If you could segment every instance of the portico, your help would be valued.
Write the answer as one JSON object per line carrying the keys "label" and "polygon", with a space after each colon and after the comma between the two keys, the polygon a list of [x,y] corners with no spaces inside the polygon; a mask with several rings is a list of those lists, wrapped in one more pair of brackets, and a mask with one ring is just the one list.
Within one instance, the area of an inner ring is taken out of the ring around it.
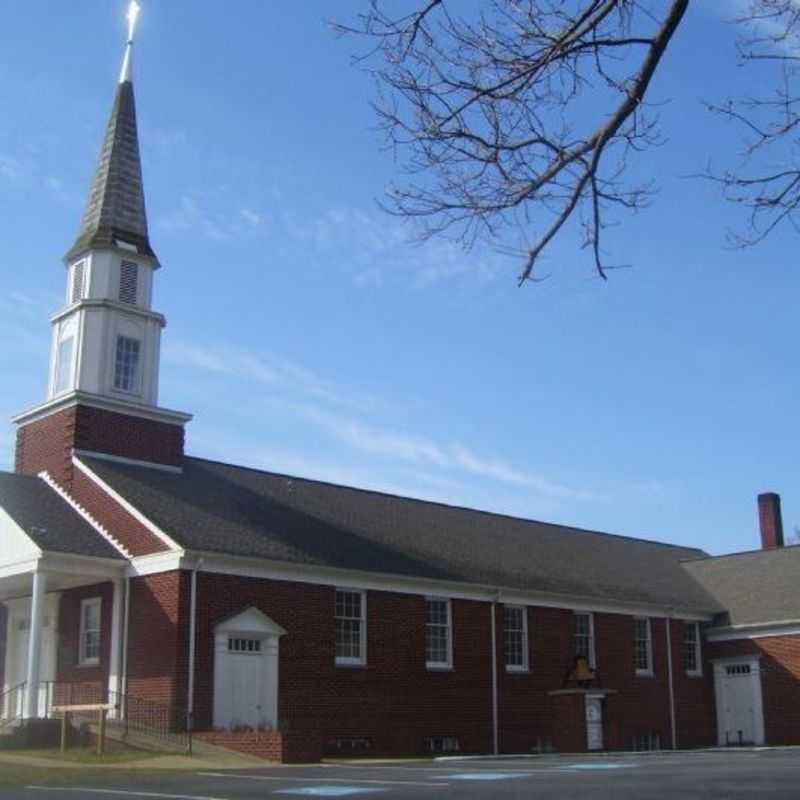
{"label": "portico", "polygon": [[[3,719],[32,719],[47,716],[54,683],[60,679],[59,671],[66,651],[60,628],[61,602],[64,593],[83,587],[100,586],[111,601],[108,635],[110,639],[107,677],[103,669],[104,689],[119,692],[122,678],[122,647],[124,618],[125,560],[93,525],[38,477],[9,475],[4,478],[4,496],[33,500],[33,511],[41,520],[37,526],[30,525],[24,513],[12,502],[0,511],[0,536],[4,544],[0,569],[0,601],[6,617],[0,710]],[[99,660],[87,662],[86,666],[98,666]],[[97,637],[101,635],[97,618]],[[74,552],[64,552],[69,546]]]}

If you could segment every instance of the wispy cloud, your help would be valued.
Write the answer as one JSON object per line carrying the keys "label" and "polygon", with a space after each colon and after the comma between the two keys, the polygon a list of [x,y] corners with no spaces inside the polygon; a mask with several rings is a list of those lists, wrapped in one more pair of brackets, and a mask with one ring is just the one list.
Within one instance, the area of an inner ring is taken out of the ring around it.
{"label": "wispy cloud", "polygon": [[497,457],[480,455],[467,445],[459,442],[443,443],[425,435],[368,424],[354,418],[332,413],[306,404],[294,408],[306,419],[322,428],[330,435],[351,448],[368,454],[407,462],[423,466],[464,473],[478,477],[531,490],[543,495],[554,498],[584,501],[596,501],[604,499],[596,493],[564,486],[538,475],[512,465]]}
{"label": "wispy cloud", "polygon": [[18,160],[9,156],[0,155],[0,177],[8,181],[16,183],[20,181],[22,176],[22,169]]}
{"label": "wispy cloud", "polygon": [[415,240],[415,230],[409,222],[392,217],[377,210],[369,211],[353,208],[332,208],[322,213],[304,218],[287,215],[282,220],[283,231],[290,241],[300,244],[311,257],[328,265],[333,258],[351,275],[356,284],[378,286],[395,283],[399,280],[418,289],[468,276],[479,283],[491,281],[510,268],[509,262],[497,255],[487,251],[469,252],[459,245],[444,238],[435,238],[421,242]]}
{"label": "wispy cloud", "polygon": [[198,369],[266,386],[283,388],[296,395],[322,401],[333,405],[364,412],[374,411],[377,404],[374,398],[360,393],[344,393],[309,369],[285,359],[271,358],[261,354],[228,347],[205,347],[177,342],[165,346],[164,357],[167,362],[180,366]]}
{"label": "wispy cloud", "polygon": [[229,348],[207,348],[173,343],[164,356],[171,363],[237,379],[243,387],[257,385],[270,388],[270,396],[264,401],[279,414],[290,414],[315,427],[352,452],[387,462],[389,466],[406,465],[425,475],[438,474],[439,483],[469,478],[533,492],[540,496],[562,501],[603,502],[607,499],[602,493],[566,486],[494,455],[481,454],[470,444],[457,441],[445,442],[428,434],[405,430],[374,421],[383,405],[373,399],[346,392],[302,366],[278,360],[269,360],[260,354]]}
{"label": "wispy cloud", "polygon": [[[226,242],[236,238],[251,235],[263,225],[264,217],[256,211],[246,207],[233,211],[226,209],[223,200],[210,194],[185,194],[181,197],[179,207],[163,216],[159,223],[161,229],[168,232],[195,233],[217,242]],[[214,210],[214,207],[222,205],[222,210]]]}

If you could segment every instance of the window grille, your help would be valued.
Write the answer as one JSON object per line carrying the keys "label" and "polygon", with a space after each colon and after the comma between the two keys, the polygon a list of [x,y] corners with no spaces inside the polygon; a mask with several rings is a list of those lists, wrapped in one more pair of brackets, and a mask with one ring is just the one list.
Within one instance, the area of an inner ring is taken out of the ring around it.
{"label": "window grille", "polygon": [[504,606],[504,644],[506,668],[510,670],[526,670],[528,666],[527,618],[527,608],[519,606]]}
{"label": "window grille", "polygon": [[85,271],[85,260],[81,260],[73,265],[72,270],[71,293],[71,303],[76,303],[84,297]]}
{"label": "window grille", "polygon": [[451,626],[450,601],[446,599],[427,598],[426,603],[426,662],[428,666],[441,667],[448,667],[452,665],[451,645],[452,641]]}
{"label": "window grille", "polygon": [[54,388],[56,394],[66,391],[72,386],[72,370],[74,341],[74,337],[68,336],[60,341],[58,347],[57,356],[55,386]]}
{"label": "window grille", "polygon": [[101,625],[101,598],[94,598],[82,601],[81,614],[79,658],[80,663],[95,663],[99,661],[100,655]]}
{"label": "window grille", "polygon": [[701,664],[699,650],[699,624],[695,622],[685,622],[684,633],[684,664],[686,672],[696,674],[700,672]]}
{"label": "window grille", "polygon": [[636,618],[634,621],[634,659],[636,671],[640,673],[652,673],[652,650],[651,641],[650,620],[646,618]]}
{"label": "window grille", "polygon": [[124,303],[131,304],[136,304],[137,300],[138,282],[138,266],[135,262],[121,261],[120,279],[119,300]]}
{"label": "window grille", "polygon": [[228,649],[230,652],[254,654],[261,653],[262,641],[257,639],[230,637],[228,640]]}
{"label": "window grille", "polygon": [[362,592],[341,589],[337,589],[335,595],[335,625],[336,659],[337,663],[365,663],[365,638],[366,626],[364,613],[365,607],[364,596]]}
{"label": "window grille", "polygon": [[140,340],[118,335],[116,345],[116,353],[114,379],[114,388],[124,391],[131,392],[137,391],[139,378],[140,348]]}
{"label": "window grille", "polygon": [[592,615],[589,613],[577,613],[574,615],[575,625],[575,655],[585,657],[590,667],[594,668],[595,664],[593,625]]}
{"label": "window grille", "polygon": [[738,664],[726,666],[726,674],[731,676],[742,675],[749,675],[751,672],[751,665],[747,664]]}

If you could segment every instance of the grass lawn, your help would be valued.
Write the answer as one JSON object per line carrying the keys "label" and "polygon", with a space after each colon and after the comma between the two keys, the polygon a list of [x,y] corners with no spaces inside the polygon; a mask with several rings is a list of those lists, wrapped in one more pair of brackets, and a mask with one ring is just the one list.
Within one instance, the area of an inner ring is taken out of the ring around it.
{"label": "grass lawn", "polygon": [[96,747],[79,747],[69,748],[62,754],[59,749],[53,749],[6,751],[10,755],[16,754],[25,757],[45,758],[49,760],[94,765],[121,764],[128,762],[143,760],[165,755],[161,753],[148,752],[122,746],[112,742],[108,742],[104,756],[97,756]]}

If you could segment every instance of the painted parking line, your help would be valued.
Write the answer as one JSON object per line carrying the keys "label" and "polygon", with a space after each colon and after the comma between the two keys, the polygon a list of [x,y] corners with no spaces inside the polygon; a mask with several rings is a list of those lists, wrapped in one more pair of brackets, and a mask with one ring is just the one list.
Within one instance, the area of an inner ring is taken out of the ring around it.
{"label": "painted parking line", "polygon": [[478,771],[471,772],[452,774],[445,776],[449,779],[461,781],[498,781],[526,777],[528,773],[522,772],[499,772]]}
{"label": "painted parking line", "polygon": [[636,768],[640,765],[633,763],[580,763],[578,764],[565,765],[559,768],[565,770],[609,770],[633,768]]}
{"label": "painted parking line", "polygon": [[312,777],[280,776],[247,775],[209,772],[197,772],[197,776],[222,778],[228,780],[242,780],[332,784],[344,784],[353,788],[362,785],[393,786],[438,787],[450,785],[442,780],[429,781],[407,781],[345,778],[333,778],[328,776],[316,778]]}
{"label": "painted parking line", "polygon": [[281,795],[303,796],[322,797],[341,797],[359,795],[386,791],[385,789],[377,787],[364,788],[354,787],[330,786],[318,786],[293,789],[277,790],[272,794]]}
{"label": "painted parking line", "polygon": [[120,796],[147,798],[154,798],[158,800],[227,800],[227,798],[204,796],[147,792],[96,788],[72,787],[62,787],[30,785],[25,787],[26,790],[55,792],[67,792],[85,794],[90,794]]}

